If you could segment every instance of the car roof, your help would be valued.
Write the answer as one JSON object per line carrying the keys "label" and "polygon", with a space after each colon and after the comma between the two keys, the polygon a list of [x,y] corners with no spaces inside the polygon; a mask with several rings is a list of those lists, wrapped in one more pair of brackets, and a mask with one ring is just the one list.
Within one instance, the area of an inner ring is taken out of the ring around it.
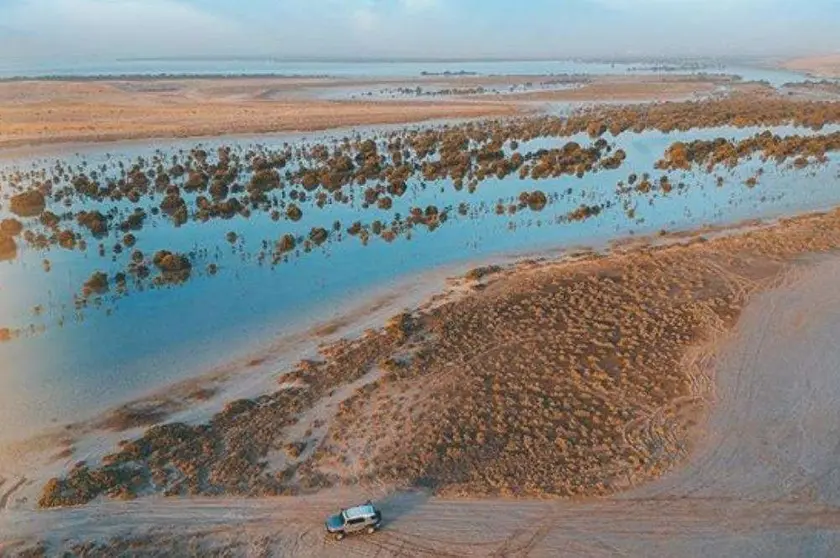
{"label": "car roof", "polygon": [[347,520],[356,519],[362,517],[369,517],[375,515],[376,511],[373,505],[369,504],[357,506],[344,510],[343,514]]}

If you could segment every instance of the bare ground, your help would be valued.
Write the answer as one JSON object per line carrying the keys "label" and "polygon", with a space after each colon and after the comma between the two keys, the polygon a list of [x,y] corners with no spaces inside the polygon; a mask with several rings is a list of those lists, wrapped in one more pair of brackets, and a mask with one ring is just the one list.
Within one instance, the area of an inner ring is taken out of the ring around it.
{"label": "bare ground", "polygon": [[[49,532],[49,543],[73,550],[75,541],[113,540],[99,549],[102,555],[114,555],[136,546],[151,552],[227,552],[231,555],[376,556],[832,556],[840,550],[840,454],[840,353],[834,340],[840,332],[840,296],[834,287],[840,279],[840,260],[833,257],[788,279],[785,285],[760,295],[747,307],[734,336],[718,345],[716,354],[716,408],[707,423],[705,439],[685,467],[648,486],[611,498],[588,502],[492,499],[482,500],[432,498],[422,492],[390,492],[345,488],[312,496],[263,499],[148,499],[123,503],[99,503],[85,508],[0,516],[7,551],[22,549],[13,541]],[[382,532],[337,543],[324,537],[320,523],[324,515],[346,502],[370,496],[378,497],[388,522]]]}
{"label": "bare ground", "polygon": [[829,54],[825,55],[798,58],[785,61],[782,65],[786,68],[792,70],[806,72],[816,77],[831,78],[840,77],[840,54]]}
{"label": "bare ground", "polygon": [[335,80],[317,79],[217,79],[109,81],[18,81],[0,83],[0,148],[51,143],[94,142],[169,137],[213,136],[231,134],[321,130],[356,125],[405,123],[444,118],[461,118],[509,115],[518,112],[511,104],[488,102],[479,104],[471,101],[431,102],[410,101],[376,102],[330,101],[314,99],[305,93],[309,87],[327,88],[337,86]]}
{"label": "bare ground", "polygon": [[546,91],[522,95],[459,97],[433,100],[345,101],[319,99],[319,92],[348,87],[374,90],[382,87],[413,86],[470,87],[491,83],[516,85],[540,78],[529,76],[469,77],[362,80],[323,78],[266,78],[158,79],[55,81],[20,81],[0,82],[0,148],[62,143],[115,141],[119,140],[321,130],[355,125],[394,124],[446,118],[468,118],[513,115],[532,108],[530,101],[673,100],[710,93],[719,82],[683,76],[660,78],[615,76],[598,78],[595,83],[570,91]]}

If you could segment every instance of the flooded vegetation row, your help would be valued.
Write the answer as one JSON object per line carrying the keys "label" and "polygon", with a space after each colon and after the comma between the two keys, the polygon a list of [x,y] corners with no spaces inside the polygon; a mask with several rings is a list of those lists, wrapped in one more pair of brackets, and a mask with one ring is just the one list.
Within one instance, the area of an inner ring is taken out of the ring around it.
{"label": "flooded vegetation row", "polygon": [[[248,146],[221,146],[212,151],[199,147],[126,160],[107,156],[101,161],[53,162],[6,168],[1,173],[7,215],[0,224],[0,260],[15,260],[21,247],[43,254],[39,267],[48,274],[55,266],[48,253],[52,248],[86,254],[94,249],[109,269],[96,269],[78,283],[70,312],[116,300],[130,291],[182,284],[195,275],[212,276],[220,270],[218,246],[214,251],[205,239],[186,250],[172,246],[143,247],[143,231],[148,228],[194,226],[214,221],[248,220],[259,214],[288,229],[254,244],[250,256],[245,254],[241,233],[231,230],[224,235],[227,245],[260,264],[277,265],[331,243],[355,236],[364,246],[374,237],[390,243],[400,237],[411,239],[414,229],[433,231],[448,221],[492,215],[510,217],[525,209],[537,213],[548,205],[577,198],[581,201],[546,221],[559,224],[585,220],[613,207],[621,207],[629,220],[637,219],[633,195],[655,196],[688,190],[685,178],[668,176],[669,171],[689,171],[693,164],[727,163],[731,167],[758,151],[780,163],[795,155],[795,166],[828,162],[825,154],[837,148],[837,134],[783,137],[767,132],[734,145],[726,139],[674,143],[655,166],[666,174],[626,172],[612,187],[613,196],[594,202],[587,199],[586,188],[520,187],[493,200],[484,192],[479,202],[413,205],[425,190],[472,194],[485,182],[500,183],[509,177],[526,183],[616,171],[624,165],[628,153],[614,143],[626,129],[642,132],[649,126],[666,130],[682,125],[670,119],[692,113],[699,125],[720,121],[736,100],[605,108],[575,114],[568,118],[552,117],[473,122],[445,126],[343,136],[322,141]],[[753,104],[753,113],[739,108],[739,127],[757,121],[806,124],[815,130],[840,119],[833,104],[772,102]],[[349,210],[328,221],[304,214],[344,206]],[[21,327],[4,329],[4,340],[34,329]],[[758,180],[755,176],[745,179],[751,187]],[[32,314],[44,311],[39,303]]]}
{"label": "flooded vegetation row", "polygon": [[689,170],[695,165],[704,167],[710,172],[720,165],[734,168],[742,161],[760,153],[762,162],[773,161],[778,164],[782,164],[793,158],[792,164],[797,168],[803,168],[813,163],[825,163],[829,160],[827,154],[840,149],[840,133],[810,136],[793,136],[781,137],[769,131],[765,131],[750,138],[738,141],[733,141],[722,137],[711,140],[698,140],[688,143],[677,142],[670,146],[661,160],[657,164],[657,169],[674,170],[678,169]]}

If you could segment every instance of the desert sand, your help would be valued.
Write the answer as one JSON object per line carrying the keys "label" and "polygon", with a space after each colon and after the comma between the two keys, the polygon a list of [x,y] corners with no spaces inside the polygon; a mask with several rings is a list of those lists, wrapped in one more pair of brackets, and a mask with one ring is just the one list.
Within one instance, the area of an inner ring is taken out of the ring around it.
{"label": "desert sand", "polygon": [[0,84],[0,148],[47,143],[90,142],[163,137],[188,137],[230,134],[320,130],[354,125],[400,123],[434,119],[508,115],[515,113],[515,108],[501,104],[462,102],[431,103],[421,102],[372,102],[328,101],[295,98],[291,93],[278,100],[260,98],[270,86],[262,82],[241,87],[223,82],[218,89],[203,83],[188,83],[185,87],[169,82],[114,83],[93,81],[89,82],[16,82]]}
{"label": "desert sand", "polygon": [[324,100],[319,93],[344,88],[373,91],[378,88],[428,86],[461,88],[492,84],[519,85],[538,78],[525,76],[492,78],[480,77],[363,81],[326,78],[248,78],[174,79],[14,81],[0,82],[0,148],[51,143],[93,142],[148,138],[212,136],[232,134],[310,131],[357,125],[405,123],[447,118],[468,118],[512,115],[530,109],[529,101],[676,100],[711,93],[716,87],[715,81],[675,76],[664,78],[628,77],[605,77],[578,89],[506,95],[436,97],[432,100]]}
{"label": "desert sand", "polygon": [[833,78],[840,77],[840,54],[826,54],[828,55],[815,56],[792,59],[784,62],[782,66],[791,70],[805,72],[815,77],[828,78]]}
{"label": "desert sand", "polygon": [[[738,230],[677,235],[637,241],[600,254],[585,250],[556,260],[532,259],[508,266],[485,266],[452,281],[447,292],[410,301],[409,309],[387,318],[406,298],[385,298],[369,312],[336,320],[268,352],[171,391],[169,400],[140,402],[41,441],[39,466],[24,466],[0,479],[0,554],[35,556],[61,551],[79,555],[117,555],[143,550],[162,554],[426,556],[789,555],[803,552],[828,556],[840,550],[838,455],[840,298],[832,287],[840,277],[840,211]],[[710,94],[717,84],[699,81],[591,83],[575,90],[486,99],[377,102],[323,101],[309,97],[309,87],[333,87],[317,80],[142,80],[0,84],[0,146],[63,142],[296,130],[441,118],[516,114],[530,100],[658,100]],[[381,504],[387,521],[382,534],[338,543],[324,539],[320,521],[343,504],[373,497]],[[178,420],[172,427],[146,429],[150,424]]]}

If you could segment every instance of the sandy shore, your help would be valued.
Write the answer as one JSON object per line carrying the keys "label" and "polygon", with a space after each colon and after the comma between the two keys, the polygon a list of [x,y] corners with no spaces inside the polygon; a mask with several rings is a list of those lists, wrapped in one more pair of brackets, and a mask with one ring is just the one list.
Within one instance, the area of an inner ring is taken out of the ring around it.
{"label": "sandy shore", "polygon": [[840,77],[840,54],[830,54],[826,55],[805,57],[788,60],[782,63],[782,67],[795,71],[804,72],[815,77],[826,78],[835,78]]}
{"label": "sandy shore", "polygon": [[464,88],[486,85],[519,85],[543,78],[527,76],[493,77],[436,78],[370,81],[305,78],[160,79],[71,81],[16,81],[0,83],[0,148],[51,143],[94,142],[149,138],[187,137],[294,131],[313,131],[347,126],[406,123],[436,119],[505,116],[532,109],[528,104],[534,101],[601,101],[605,100],[648,101],[675,100],[712,93],[720,80],[699,80],[685,76],[651,77],[600,77],[594,82],[576,89],[561,91],[546,90],[514,95],[450,96],[420,99],[376,101],[324,100],[320,93],[341,88],[372,91],[383,88],[425,86]]}
{"label": "sandy shore", "polygon": [[[346,307],[336,308],[333,316],[288,333],[233,360],[227,361],[186,380],[157,388],[140,399],[125,402],[89,419],[43,431],[31,437],[0,442],[0,510],[31,507],[36,501],[42,485],[51,476],[59,475],[79,461],[98,462],[122,440],[141,436],[148,426],[162,420],[200,424],[211,419],[231,401],[243,398],[256,398],[276,390],[279,376],[302,361],[320,358],[320,349],[345,339],[357,339],[379,328],[392,316],[408,309],[426,308],[454,299],[468,291],[458,278],[482,261],[472,261],[435,269],[425,273],[400,279],[360,297]],[[512,256],[506,261],[513,262],[517,259]]]}

